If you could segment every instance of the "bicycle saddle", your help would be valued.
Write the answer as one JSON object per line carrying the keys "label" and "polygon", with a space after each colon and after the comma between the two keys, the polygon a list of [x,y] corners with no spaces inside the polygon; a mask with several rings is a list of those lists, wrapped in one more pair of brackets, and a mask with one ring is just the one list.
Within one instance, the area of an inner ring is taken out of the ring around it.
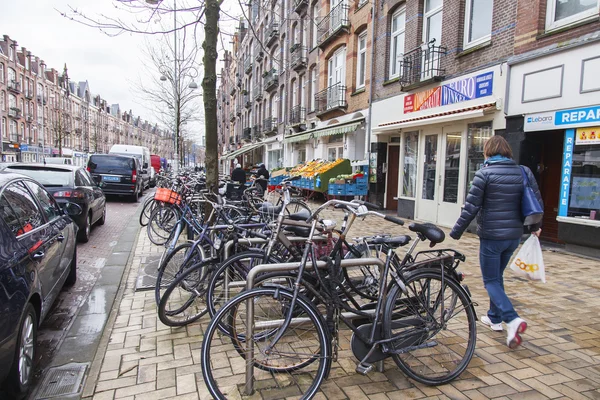
{"label": "bicycle saddle", "polygon": [[296,213],[286,216],[286,218],[291,220],[298,221],[305,221],[310,217],[310,213],[306,210],[304,209]]}
{"label": "bicycle saddle", "polygon": [[412,223],[408,226],[410,230],[421,234],[430,241],[432,246],[435,244],[443,242],[445,238],[445,233],[441,229],[434,225],[429,223],[419,224],[421,223]]}
{"label": "bicycle saddle", "polygon": [[284,206],[275,207],[270,204],[269,205],[265,204],[264,204],[259,208],[259,212],[264,213],[275,214],[279,214],[281,211],[283,207]]}
{"label": "bicycle saddle", "polygon": [[392,247],[398,247],[403,246],[409,243],[413,239],[407,235],[400,235],[402,236],[388,237],[377,237],[367,241],[370,244],[384,244],[388,245]]}
{"label": "bicycle saddle", "polygon": [[297,236],[302,237],[308,237],[310,233],[310,228],[301,227],[295,226],[283,226],[283,229],[287,232],[294,234]]}

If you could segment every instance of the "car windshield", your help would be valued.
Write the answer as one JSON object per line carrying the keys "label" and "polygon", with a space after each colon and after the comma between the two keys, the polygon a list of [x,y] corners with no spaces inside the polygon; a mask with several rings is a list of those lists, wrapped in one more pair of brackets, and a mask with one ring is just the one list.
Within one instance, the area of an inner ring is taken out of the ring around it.
{"label": "car windshield", "polygon": [[117,169],[133,169],[133,161],[131,158],[118,156],[92,156],[90,159],[89,164],[92,169],[96,169],[100,168],[104,170]]}
{"label": "car windshield", "polygon": [[72,171],[48,167],[44,167],[11,166],[6,169],[12,171],[13,171],[30,177],[37,181],[44,186],[73,186],[73,175]]}
{"label": "car windshield", "polygon": [[142,159],[142,154],[130,153],[121,153],[115,152],[111,154],[119,154],[124,156],[135,157],[139,160],[141,161]]}

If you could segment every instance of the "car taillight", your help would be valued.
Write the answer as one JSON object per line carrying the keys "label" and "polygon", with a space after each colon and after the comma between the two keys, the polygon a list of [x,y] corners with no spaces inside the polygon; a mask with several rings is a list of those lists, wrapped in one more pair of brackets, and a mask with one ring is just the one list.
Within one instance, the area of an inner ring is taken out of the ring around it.
{"label": "car taillight", "polygon": [[54,197],[57,198],[85,198],[85,194],[83,191],[77,190],[66,190],[64,191],[59,191],[54,193]]}
{"label": "car taillight", "polygon": [[91,168],[88,166],[87,165],[86,170],[89,172],[91,172]]}
{"label": "car taillight", "polygon": [[131,177],[132,182],[136,182],[137,180],[137,174],[136,170],[133,170],[132,175],[132,179]]}

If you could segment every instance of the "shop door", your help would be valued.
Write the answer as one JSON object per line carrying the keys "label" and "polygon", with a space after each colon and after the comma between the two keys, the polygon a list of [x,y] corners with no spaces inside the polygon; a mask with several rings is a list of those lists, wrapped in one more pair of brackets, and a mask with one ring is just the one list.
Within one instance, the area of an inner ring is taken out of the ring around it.
{"label": "shop door", "polygon": [[540,190],[544,204],[544,211],[543,226],[541,238],[548,241],[559,242],[558,237],[558,223],[556,219],[558,213],[559,195],[559,191],[561,176],[561,165],[563,148],[564,134],[562,131],[551,134],[543,143],[543,147],[539,178],[539,182]]}
{"label": "shop door", "polygon": [[417,200],[417,217],[418,219],[437,223],[439,172],[439,134],[434,134],[426,133],[423,139],[423,146],[419,146],[423,149],[420,159],[422,160],[421,183]]}
{"label": "shop door", "polygon": [[386,209],[395,211],[398,209],[398,205],[397,200],[393,199],[398,197],[399,160],[400,146],[388,146],[387,186],[386,193]]}

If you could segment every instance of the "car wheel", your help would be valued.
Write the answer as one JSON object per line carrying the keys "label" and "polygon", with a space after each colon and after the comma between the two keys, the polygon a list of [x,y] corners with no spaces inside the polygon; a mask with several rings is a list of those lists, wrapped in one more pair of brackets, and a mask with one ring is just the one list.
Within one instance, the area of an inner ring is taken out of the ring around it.
{"label": "car wheel", "polygon": [[102,217],[97,221],[97,224],[100,226],[105,224],[106,220],[106,204],[103,209]]}
{"label": "car wheel", "polygon": [[33,378],[37,336],[37,315],[35,310],[31,303],[27,303],[23,317],[20,323],[15,352],[15,358],[8,376],[4,384],[12,398],[20,399],[24,397],[30,388],[31,384]]}
{"label": "car wheel", "polygon": [[84,227],[81,228],[78,233],[78,237],[79,241],[83,243],[87,243],[89,240],[91,231],[92,221],[92,217],[91,213],[89,213],[86,219]]}
{"label": "car wheel", "polygon": [[75,246],[71,262],[70,263],[70,268],[69,273],[65,282],[65,285],[70,286],[74,285],[76,283],[77,277],[77,247]]}

